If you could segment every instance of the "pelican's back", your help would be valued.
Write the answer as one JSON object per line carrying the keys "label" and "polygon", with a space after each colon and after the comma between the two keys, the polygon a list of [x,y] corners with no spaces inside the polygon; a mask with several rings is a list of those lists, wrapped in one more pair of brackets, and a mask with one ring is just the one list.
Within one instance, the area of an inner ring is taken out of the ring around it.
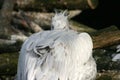
{"label": "pelican's back", "polygon": [[[53,26],[54,26],[53,30],[44,31],[37,33],[34,34],[26,40],[22,46],[22,49],[21,49],[18,63],[17,80],[94,80],[96,75],[96,65],[94,60],[92,56],[92,51],[93,45],[91,37],[86,33],[79,33],[75,31],[71,30],[69,30],[68,25],[68,23],[61,25],[59,24],[63,21],[55,21],[57,19],[61,19],[61,16],[64,17],[63,13],[55,16],[60,16],[58,17],[53,19],[56,23],[53,22]],[[67,18],[65,16],[65,22]]]}

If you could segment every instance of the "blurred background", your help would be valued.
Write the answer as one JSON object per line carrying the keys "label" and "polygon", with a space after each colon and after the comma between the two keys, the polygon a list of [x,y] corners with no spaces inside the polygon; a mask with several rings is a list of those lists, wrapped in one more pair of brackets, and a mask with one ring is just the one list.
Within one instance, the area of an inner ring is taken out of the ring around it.
{"label": "blurred background", "polygon": [[40,31],[49,30],[50,30],[51,24],[51,19],[53,15],[54,17],[54,10],[57,9],[60,11],[68,10],[68,12],[69,16],[68,16],[70,24],[71,29],[75,30],[79,32],[88,32],[91,36],[93,40],[94,47],[93,51],[93,55],[96,61],[97,65],[98,72],[97,79],[95,80],[120,80],[120,28],[120,10],[119,12],[120,5],[119,0],[0,0],[0,80],[14,80],[17,71],[17,67],[19,52],[23,42],[31,35]]}

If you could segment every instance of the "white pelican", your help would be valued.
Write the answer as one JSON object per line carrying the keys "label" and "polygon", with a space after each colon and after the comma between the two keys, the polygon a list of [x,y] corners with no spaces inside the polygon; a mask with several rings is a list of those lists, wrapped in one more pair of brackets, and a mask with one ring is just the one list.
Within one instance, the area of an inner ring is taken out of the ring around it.
{"label": "white pelican", "polygon": [[96,76],[96,64],[92,56],[92,51],[93,45],[92,40],[88,33],[83,32],[79,33],[75,31],[69,29],[69,27],[68,16],[66,15],[66,11],[63,12],[58,13],[57,12],[53,18],[52,17],[51,30],[39,32],[34,34],[27,39],[22,46],[19,57],[17,75],[17,80],[94,80]]}

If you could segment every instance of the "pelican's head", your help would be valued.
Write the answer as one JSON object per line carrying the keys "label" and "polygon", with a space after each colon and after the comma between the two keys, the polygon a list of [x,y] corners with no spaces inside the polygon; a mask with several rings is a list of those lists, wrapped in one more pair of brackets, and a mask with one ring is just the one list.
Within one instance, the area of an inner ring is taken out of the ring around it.
{"label": "pelican's head", "polygon": [[68,20],[67,11],[63,11],[65,12],[60,12],[59,14],[57,11],[52,19],[51,28],[53,30],[65,30],[69,29],[69,24]]}

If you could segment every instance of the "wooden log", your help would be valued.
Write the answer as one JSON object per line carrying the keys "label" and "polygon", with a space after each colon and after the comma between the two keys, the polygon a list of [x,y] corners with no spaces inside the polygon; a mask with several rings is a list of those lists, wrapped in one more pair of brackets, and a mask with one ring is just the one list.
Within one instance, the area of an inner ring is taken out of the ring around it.
{"label": "wooden log", "polygon": [[10,40],[0,39],[0,53],[14,52],[16,52],[20,51],[21,46],[23,42],[24,41],[21,41],[17,40],[19,41]]}
{"label": "wooden log", "polygon": [[[93,39],[94,49],[99,48],[101,48],[109,46],[116,44],[119,44],[120,42],[120,30],[118,29],[116,28],[118,27],[112,26],[108,28],[102,30],[96,31],[95,30],[90,28],[88,29],[89,31],[87,32],[90,32],[90,34]],[[19,51],[17,50],[21,48],[19,47],[18,49],[17,46],[12,46],[16,44],[15,42],[15,44],[12,42],[17,41],[21,41],[22,42],[28,37],[16,35],[12,35],[10,39],[11,40],[4,40],[6,39],[2,40],[1,38],[0,43],[1,41],[0,46],[1,53],[2,51],[5,52],[6,51],[7,52],[11,51],[12,48],[12,52],[17,51]],[[80,32],[82,29],[84,32],[83,28],[84,29],[84,27],[82,28],[80,28]],[[79,31],[79,27],[77,27],[78,31]],[[86,25],[85,28],[87,27]],[[8,46],[10,47],[5,47]],[[83,26],[85,25],[81,25]],[[85,30],[88,31],[86,29]],[[10,44],[11,43],[13,44]],[[15,47],[17,48],[14,48]]]}
{"label": "wooden log", "polygon": [[78,32],[85,32],[92,33],[98,31],[88,26],[77,22],[72,20],[70,20],[70,25],[71,29],[72,29]]}
{"label": "wooden log", "polygon": [[[22,28],[21,27],[28,30],[30,29],[31,26],[31,29],[35,32],[37,32],[43,29],[40,29],[40,27],[44,29],[50,29],[51,23],[51,19],[53,15],[54,17],[54,13],[50,13],[40,12],[24,12],[20,11],[18,12],[13,12],[13,17],[12,21],[13,25],[19,25],[18,28]],[[70,9],[68,18],[70,19],[79,14],[83,11],[79,10],[71,10]],[[37,26],[35,27],[33,25],[33,24]],[[37,27],[37,30],[33,28],[35,28],[36,28]]]}
{"label": "wooden log", "polygon": [[26,14],[22,11],[17,12],[19,13],[13,12],[13,17],[12,21],[11,21],[13,26],[17,29],[21,29],[25,31],[29,32],[29,31],[34,33],[37,32],[41,31],[42,29],[39,25],[29,18],[32,18]]}
{"label": "wooden log", "polygon": [[120,75],[120,72],[118,71],[112,70],[108,70],[110,71],[99,72],[97,76],[96,80],[120,80],[120,76],[119,78]]}
{"label": "wooden log", "polygon": [[91,34],[92,38],[93,38],[94,48],[94,49],[99,48],[101,48],[109,46],[116,44],[119,44],[120,42],[120,31],[116,26],[113,26],[103,29]]}
{"label": "wooden log", "polygon": [[0,34],[6,34],[4,35],[9,34],[11,34],[15,32],[11,27],[10,23],[12,16],[12,11],[14,6],[15,0],[10,1],[12,0],[4,0],[4,2],[2,6],[2,9],[0,11]]}
{"label": "wooden log", "polygon": [[56,8],[59,9],[82,9],[80,10],[89,9],[87,8],[95,9],[96,8],[98,4],[98,0],[74,0],[76,1],[72,0],[17,0],[16,5],[18,6],[15,6],[16,9],[29,10],[44,11],[54,11],[52,10]]}
{"label": "wooden log", "polygon": [[[101,48],[109,46],[116,44],[119,44],[120,42],[120,30],[118,29],[114,26],[98,31],[96,31],[93,29],[94,30],[90,29],[91,32],[92,30],[92,34],[90,31],[90,34],[93,39],[94,49],[99,48]],[[17,35],[19,36],[16,35],[16,38],[14,35],[13,37],[17,39],[14,39],[11,37],[13,39],[9,40],[2,40],[6,43],[2,44],[0,44],[0,51],[3,52],[11,52],[9,51],[13,52],[17,51],[21,48],[17,46],[14,46],[18,43],[12,44],[10,44],[10,42],[17,41],[21,41],[21,45],[22,43],[27,37],[21,36]],[[81,28],[82,30],[85,28]],[[3,43],[2,41],[1,43]],[[20,44],[19,46],[21,46]],[[6,47],[7,46],[9,47]]]}

